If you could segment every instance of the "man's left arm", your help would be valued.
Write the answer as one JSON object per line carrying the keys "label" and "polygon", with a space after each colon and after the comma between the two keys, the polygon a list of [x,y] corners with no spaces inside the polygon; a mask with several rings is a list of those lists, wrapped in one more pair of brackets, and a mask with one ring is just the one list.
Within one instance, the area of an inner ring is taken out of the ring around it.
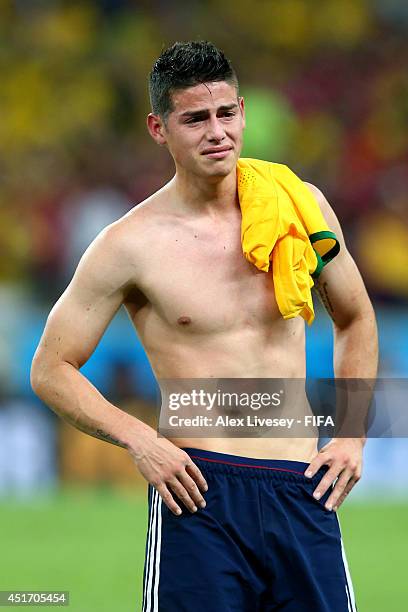
{"label": "man's left arm", "polygon": [[[315,285],[320,298],[332,320],[334,332],[334,373],[336,378],[351,378],[371,381],[377,377],[378,353],[377,328],[374,310],[357,267],[346,246],[340,224],[333,210],[320,190],[310,184],[306,183],[318,202],[329,228],[335,233],[340,243],[340,253],[325,267]],[[325,505],[327,509],[337,510],[361,476],[363,447],[365,443],[365,436],[363,431],[359,437],[336,437],[323,447],[312,461],[306,472],[306,476],[313,476],[322,465],[328,465],[329,469],[314,491],[314,496],[319,500],[337,478],[335,486]]]}

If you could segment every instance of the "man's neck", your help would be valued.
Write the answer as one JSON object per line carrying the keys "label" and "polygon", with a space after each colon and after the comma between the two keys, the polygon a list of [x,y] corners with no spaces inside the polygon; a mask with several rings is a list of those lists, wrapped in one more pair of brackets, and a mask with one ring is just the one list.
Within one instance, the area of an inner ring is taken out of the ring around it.
{"label": "man's neck", "polygon": [[174,192],[179,209],[194,213],[206,213],[210,215],[219,215],[227,214],[235,210],[239,207],[236,182],[236,173],[235,168],[230,174],[224,177],[199,177],[178,171],[172,180],[170,185]]}

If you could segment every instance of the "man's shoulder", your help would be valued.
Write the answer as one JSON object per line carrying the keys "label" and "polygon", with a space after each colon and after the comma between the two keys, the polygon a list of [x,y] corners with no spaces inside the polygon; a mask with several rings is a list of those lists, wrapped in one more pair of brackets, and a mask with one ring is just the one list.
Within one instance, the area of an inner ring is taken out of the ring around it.
{"label": "man's shoulder", "polygon": [[88,247],[82,256],[75,275],[86,279],[87,286],[99,287],[101,292],[105,291],[114,292],[120,287],[125,287],[139,277],[140,272],[144,265],[145,258],[149,243],[150,208],[143,202],[134,207],[117,220],[103,228]]}
{"label": "man's shoulder", "polygon": [[304,185],[310,190],[317,200],[318,200],[319,204],[325,200],[326,200],[324,195],[322,191],[315,185],[309,182],[305,181],[303,181]]}
{"label": "man's shoulder", "polygon": [[339,220],[333,208],[326,198],[322,191],[317,187],[315,185],[308,182],[304,182],[307,188],[311,191],[315,198],[318,203],[322,213],[329,227],[336,235],[341,245],[341,248],[343,252],[346,250],[343,233]]}
{"label": "man's shoulder", "polygon": [[104,242],[105,247],[121,251],[125,251],[129,247],[133,250],[140,244],[145,242],[149,238],[151,233],[157,230],[157,225],[163,216],[165,208],[164,203],[165,197],[161,189],[144,200],[134,205],[130,210],[117,220],[105,227],[99,235],[99,239]]}
{"label": "man's shoulder", "polygon": [[335,213],[322,191],[315,185],[309,182],[303,181],[305,186],[309,189],[314,196],[322,212],[325,217],[329,216],[330,217]]}

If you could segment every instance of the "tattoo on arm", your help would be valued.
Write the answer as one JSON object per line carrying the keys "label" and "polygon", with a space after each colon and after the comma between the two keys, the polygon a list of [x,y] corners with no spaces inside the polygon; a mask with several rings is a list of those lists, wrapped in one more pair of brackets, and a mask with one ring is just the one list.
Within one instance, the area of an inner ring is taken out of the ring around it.
{"label": "tattoo on arm", "polygon": [[99,428],[96,432],[96,436],[101,439],[121,447],[125,448],[124,444],[120,442],[120,441],[113,437],[109,434],[100,429]]}
{"label": "tattoo on arm", "polygon": [[332,319],[335,323],[335,313],[334,308],[330,300],[328,290],[328,283],[326,282],[321,283],[317,282],[315,286],[318,293],[320,297],[321,301],[329,315]]}

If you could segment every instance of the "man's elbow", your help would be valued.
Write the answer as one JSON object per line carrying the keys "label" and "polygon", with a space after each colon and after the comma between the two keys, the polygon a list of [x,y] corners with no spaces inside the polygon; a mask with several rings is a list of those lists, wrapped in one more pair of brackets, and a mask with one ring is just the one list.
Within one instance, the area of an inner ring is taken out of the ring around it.
{"label": "man's elbow", "polygon": [[46,403],[50,389],[54,388],[65,374],[67,369],[79,370],[83,363],[76,359],[70,359],[43,346],[40,346],[35,353],[31,366],[30,373],[30,382],[33,392]]}
{"label": "man's elbow", "polygon": [[30,381],[31,387],[33,391],[37,396],[41,398],[47,385],[49,374],[45,359],[41,357],[36,354],[33,359],[31,366],[30,375]]}
{"label": "man's elbow", "polygon": [[32,390],[38,397],[44,401],[48,391],[57,377],[57,370],[64,362],[43,350],[45,349],[37,349],[32,362],[30,372],[30,382]]}

